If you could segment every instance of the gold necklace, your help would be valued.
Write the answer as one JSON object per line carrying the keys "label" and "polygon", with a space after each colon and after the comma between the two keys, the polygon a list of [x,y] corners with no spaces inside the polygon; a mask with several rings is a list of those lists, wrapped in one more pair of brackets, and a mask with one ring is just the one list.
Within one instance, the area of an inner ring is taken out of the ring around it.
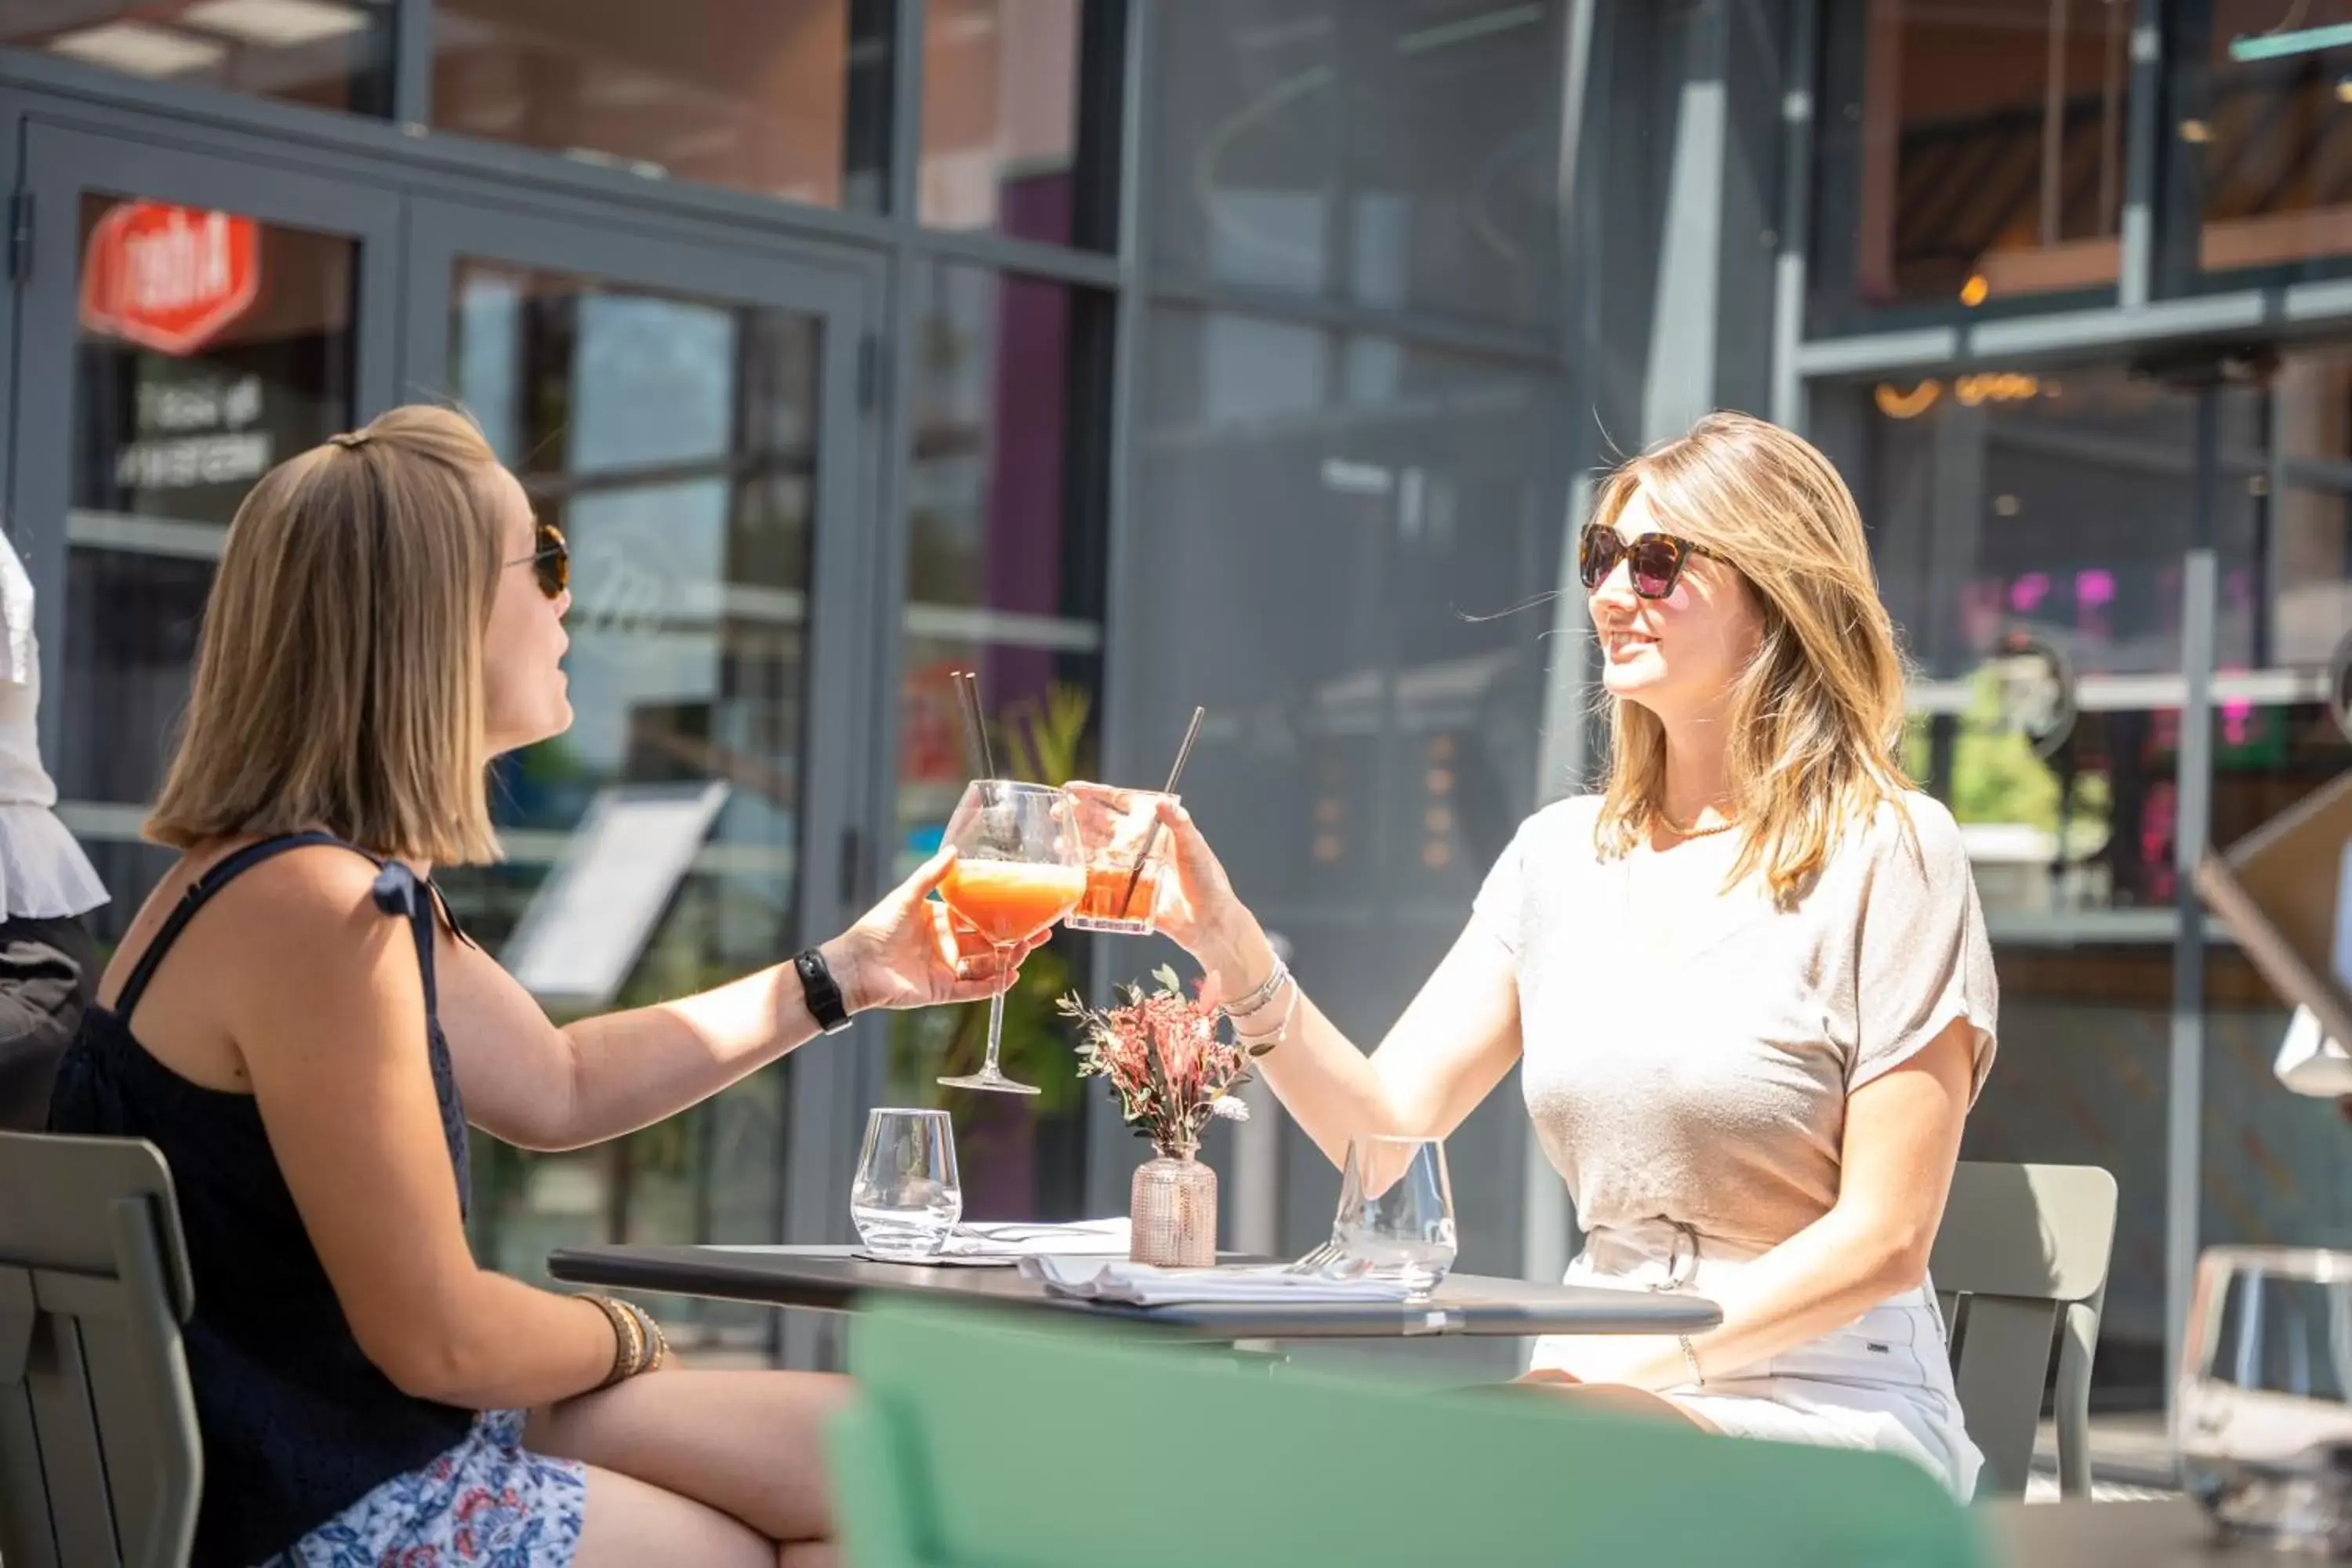
{"label": "gold necklace", "polygon": [[1693,839],[1714,836],[1732,830],[1739,826],[1736,819],[1728,819],[1710,827],[1685,827],[1676,823],[1661,810],[1654,808],[1652,814],[1654,821],[1678,838]]}

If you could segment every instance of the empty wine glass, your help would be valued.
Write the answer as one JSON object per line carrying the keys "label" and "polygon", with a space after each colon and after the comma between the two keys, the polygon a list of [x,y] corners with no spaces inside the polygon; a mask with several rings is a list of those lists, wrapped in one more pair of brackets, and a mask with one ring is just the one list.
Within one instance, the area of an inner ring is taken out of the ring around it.
{"label": "empty wine glass", "polygon": [[935,1257],[943,1249],[961,1213],[961,1190],[951,1128],[946,1110],[877,1107],[870,1111],[852,1191],[852,1217],[867,1251],[878,1257],[913,1260]]}
{"label": "empty wine glass", "polygon": [[[1003,963],[1019,944],[1045,931],[1076,908],[1086,890],[1084,858],[1067,799],[1058,788],[1012,781],[977,780],[969,784],[945,830],[944,842],[959,853],[939,890],[950,910],[986,938]],[[978,1074],[940,1078],[948,1087],[1029,1094],[1040,1091],[1005,1077],[999,1067],[1004,1003],[1002,992],[992,997],[984,1064]]]}
{"label": "empty wine glass", "polygon": [[2305,1248],[2216,1247],[2201,1255],[2191,1296],[2174,1401],[2172,1437],[2184,1485],[2227,1533],[2271,1539],[2281,1546],[2352,1556],[2352,1254]]}
{"label": "empty wine glass", "polygon": [[1392,1279],[1404,1283],[1412,1299],[1426,1298],[1449,1273],[1456,1254],[1456,1231],[1442,1139],[1373,1134],[1350,1141],[1343,1165],[1343,1187],[1334,1224],[1332,1269],[1357,1278]]}

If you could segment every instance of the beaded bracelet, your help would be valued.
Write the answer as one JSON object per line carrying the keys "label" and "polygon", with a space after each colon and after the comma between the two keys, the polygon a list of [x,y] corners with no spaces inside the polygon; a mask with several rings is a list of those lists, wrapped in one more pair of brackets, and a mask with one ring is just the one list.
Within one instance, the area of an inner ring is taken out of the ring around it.
{"label": "beaded bracelet", "polygon": [[595,1386],[598,1391],[608,1388],[635,1373],[645,1355],[644,1341],[635,1320],[620,1304],[608,1297],[590,1292],[579,1292],[577,1297],[594,1305],[605,1318],[614,1334],[615,1346],[614,1361],[605,1377]]}
{"label": "beaded bracelet", "polygon": [[658,1369],[665,1363],[668,1352],[667,1340],[651,1315],[636,1305],[593,1292],[578,1292],[579,1299],[588,1300],[603,1312],[615,1335],[615,1352],[613,1366],[595,1390],[600,1391],[632,1377]]}
{"label": "beaded bracelet", "polygon": [[1237,1018],[1255,1015],[1271,1003],[1290,973],[1286,963],[1277,953],[1268,978],[1246,996],[1235,1003],[1225,1005],[1223,1010],[1229,1018]]}
{"label": "beaded bracelet", "polygon": [[624,1301],[617,1303],[636,1321],[648,1348],[644,1363],[636,1369],[639,1373],[656,1371],[665,1363],[669,1349],[666,1335],[651,1314],[633,1302]]}

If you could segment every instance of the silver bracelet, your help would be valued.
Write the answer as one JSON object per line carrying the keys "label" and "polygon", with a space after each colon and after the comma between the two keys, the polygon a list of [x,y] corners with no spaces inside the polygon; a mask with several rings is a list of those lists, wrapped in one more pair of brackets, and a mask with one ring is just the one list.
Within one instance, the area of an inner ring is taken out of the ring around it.
{"label": "silver bracelet", "polygon": [[1702,1371],[1689,1335],[1677,1335],[1676,1339],[1693,1385],[1704,1387],[1706,1381]]}
{"label": "silver bracelet", "polygon": [[1244,1032],[1237,1020],[1233,1023],[1235,1040],[1253,1055],[1270,1050],[1286,1040],[1298,1007],[1303,991],[1285,971],[1286,977],[1291,979],[1290,1000],[1285,1009],[1280,1022],[1269,1032],[1253,1035]]}
{"label": "silver bracelet", "polygon": [[1269,1005],[1290,973],[1286,963],[1277,952],[1274,958],[1273,968],[1265,981],[1247,996],[1237,1003],[1228,1003],[1222,1008],[1230,1019],[1254,1015]]}

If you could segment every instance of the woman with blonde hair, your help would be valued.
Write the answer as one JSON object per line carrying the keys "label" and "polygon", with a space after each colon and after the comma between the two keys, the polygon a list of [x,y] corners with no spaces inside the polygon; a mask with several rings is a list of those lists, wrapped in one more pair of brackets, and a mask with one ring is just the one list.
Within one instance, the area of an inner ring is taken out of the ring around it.
{"label": "woman with blonde hair", "polygon": [[979,999],[1010,984],[1021,956],[962,959],[930,890],[953,858],[939,856],[847,931],[794,959],[698,995],[555,1027],[525,990],[451,922],[426,877],[432,866],[494,858],[485,774],[491,758],[564,731],[568,551],[467,418],[442,408],[405,407],[280,464],[256,485],[233,521],[206,613],[187,722],[147,833],[181,854],[132,922],[60,1068],[48,1115],[53,1131],[152,1139],[171,1161],[194,1275],[195,1309],[184,1333],[207,1473],[193,1560],[201,1568],[427,1563],[528,1568],[817,1564],[834,1560],[819,1428],[845,1385],[819,1373],[679,1370],[655,1321],[630,1302],[546,1292],[478,1267],[465,1235],[467,1121],[526,1149],[577,1149],[673,1115],[866,1009]]}
{"label": "woman with blonde hair", "polygon": [[1572,1396],[1733,1434],[1901,1452],[1969,1496],[1981,1458],[1963,1428],[1927,1268],[1964,1122],[1994,1052],[1997,993],[1981,912],[1956,823],[1899,770],[1904,671],[1851,495],[1829,461],[1798,437],[1751,417],[1719,413],[1615,471],[1578,543],[1612,721],[1606,789],[1559,802],[1529,817],[1486,879],[1464,933],[1374,1054],[1364,1056],[1305,997],[1182,809],[1163,808],[1177,837],[1179,875],[1162,926],[1203,963],[1244,1039],[1280,1042],[1261,1064],[1282,1103],[1335,1162],[1357,1134],[1448,1135],[1517,1063],[1538,1139],[1570,1188],[1586,1237],[1570,1280],[1696,1289],[1723,1306],[1722,1326],[1701,1336],[1542,1340],[1527,1381]]}

